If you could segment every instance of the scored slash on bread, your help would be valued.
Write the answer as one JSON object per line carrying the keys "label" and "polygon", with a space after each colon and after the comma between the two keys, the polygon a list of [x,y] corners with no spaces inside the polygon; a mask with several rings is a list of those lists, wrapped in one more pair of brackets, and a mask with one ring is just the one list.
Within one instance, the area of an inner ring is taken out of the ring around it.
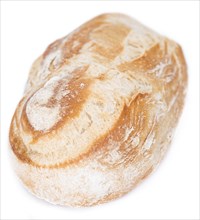
{"label": "scored slash on bread", "polygon": [[31,69],[23,97],[16,109],[11,123],[9,136],[13,155],[14,167],[17,174],[29,190],[37,196],[52,203],[71,206],[90,206],[106,202],[121,196],[133,189],[136,185],[152,172],[162,159],[171,141],[173,133],[182,110],[187,82],[186,64],[180,45],[154,32],[126,15],[118,14],[103,14],[89,21],[67,36],[52,43],[46,50],[34,63]]}

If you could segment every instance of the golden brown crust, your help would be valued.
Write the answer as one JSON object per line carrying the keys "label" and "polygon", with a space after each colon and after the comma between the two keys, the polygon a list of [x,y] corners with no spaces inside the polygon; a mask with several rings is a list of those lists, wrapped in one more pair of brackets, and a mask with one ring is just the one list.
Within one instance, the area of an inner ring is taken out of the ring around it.
{"label": "golden brown crust", "polygon": [[186,65],[181,47],[174,42],[161,36],[128,17],[120,14],[106,14],[97,17],[86,23],[69,35],[53,42],[35,62],[30,72],[25,93],[16,110],[11,123],[9,138],[15,156],[17,173],[28,188],[35,194],[52,202],[66,205],[79,206],[90,206],[108,201],[125,194],[152,172],[163,157],[171,141],[172,135],[182,109],[187,81]]}
{"label": "golden brown crust", "polygon": [[[35,130],[30,123],[27,117],[26,110],[26,106],[29,101],[32,97],[31,95],[29,98],[24,105],[22,112],[21,119],[22,126],[25,131],[32,134],[33,135],[33,139],[31,143],[36,143],[39,137],[49,134],[63,126],[63,124],[67,123],[67,119],[68,120],[72,118],[76,115],[78,115],[84,102],[88,95],[88,88],[90,84],[90,80],[89,79],[85,79],[83,78],[79,79],[80,76],[73,78],[69,81],[68,85],[66,85],[65,78],[59,81],[53,91],[53,94],[47,103],[41,105],[42,107],[53,108],[57,105],[58,101],[60,103],[61,109],[60,113],[61,117],[60,118],[51,128],[46,131]],[[57,94],[62,87],[70,92],[68,93],[59,100],[57,100],[54,96],[54,94]],[[79,69],[80,73],[81,73],[87,69],[87,67],[80,70]],[[83,83],[85,85],[83,89],[79,85]],[[77,105],[77,100],[79,100],[79,105]],[[76,71],[76,76],[78,72],[79,71]]]}

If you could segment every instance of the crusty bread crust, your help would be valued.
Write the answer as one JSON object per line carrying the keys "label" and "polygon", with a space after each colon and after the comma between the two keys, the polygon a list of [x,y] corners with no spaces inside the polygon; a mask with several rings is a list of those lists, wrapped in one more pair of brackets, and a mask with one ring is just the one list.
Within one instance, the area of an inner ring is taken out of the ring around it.
{"label": "crusty bread crust", "polygon": [[151,173],[162,159],[170,143],[176,125],[182,109],[187,81],[186,65],[181,48],[178,44],[152,31],[126,15],[118,14],[103,14],[86,23],[69,35],[58,40],[51,44],[32,66],[23,98],[18,105],[12,120],[9,137],[14,157],[15,170],[20,178],[30,191],[39,197],[56,204],[75,206],[89,206],[103,203],[121,196],[133,189],[135,185]]}

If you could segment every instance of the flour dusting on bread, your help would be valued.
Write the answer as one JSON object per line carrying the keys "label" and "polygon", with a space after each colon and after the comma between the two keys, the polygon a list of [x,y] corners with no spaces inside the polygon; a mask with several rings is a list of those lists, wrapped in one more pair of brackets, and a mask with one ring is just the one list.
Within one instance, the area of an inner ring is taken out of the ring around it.
{"label": "flour dusting on bread", "polygon": [[10,140],[16,172],[27,188],[35,195],[52,203],[71,206],[90,206],[103,203],[118,198],[131,190],[140,182],[153,172],[164,156],[172,139],[173,134],[182,110],[187,83],[187,68],[181,48],[178,44],[171,40],[162,36],[129,17],[121,14],[103,14],[89,21],[81,26],[70,34],[50,44],[46,50],[34,63],[30,72],[23,98],[18,105],[12,120],[10,131]]}

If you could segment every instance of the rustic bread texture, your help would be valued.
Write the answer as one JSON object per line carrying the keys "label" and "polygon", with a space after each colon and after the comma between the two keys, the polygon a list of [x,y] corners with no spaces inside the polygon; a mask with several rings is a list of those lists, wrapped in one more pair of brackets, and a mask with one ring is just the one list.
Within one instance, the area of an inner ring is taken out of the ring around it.
{"label": "rustic bread texture", "polygon": [[172,136],[183,106],[184,97],[187,81],[186,66],[182,51],[178,44],[152,31],[131,18],[121,14],[103,14],[89,21],[67,36],[53,42],[32,66],[24,95],[17,108],[13,117],[10,129],[10,141],[14,157],[15,170],[20,178],[30,191],[39,197],[56,204],[75,206],[90,206],[106,202],[121,196],[133,189],[135,185],[151,173],[162,159],[171,141]]}

